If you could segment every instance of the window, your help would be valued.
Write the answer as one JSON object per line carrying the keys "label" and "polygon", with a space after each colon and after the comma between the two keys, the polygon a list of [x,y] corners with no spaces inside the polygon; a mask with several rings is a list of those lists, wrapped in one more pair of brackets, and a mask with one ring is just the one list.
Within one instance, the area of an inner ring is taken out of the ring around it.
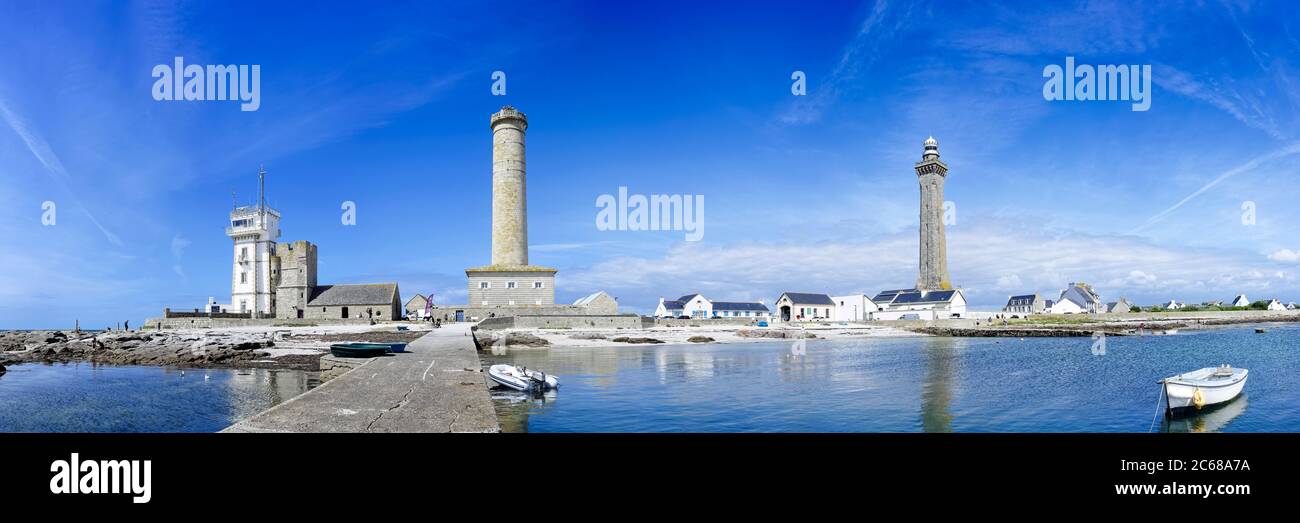
{"label": "window", "polygon": [[489,282],[484,281],[479,283],[479,288],[482,289],[487,289],[490,287]]}
{"label": "window", "polygon": [[538,282],[534,282],[533,287],[535,289],[542,289],[543,287],[543,282],[537,281]]}
{"label": "window", "polygon": [[241,272],[240,275],[240,283],[247,283],[247,273],[245,272]]}
{"label": "window", "polygon": [[246,312],[247,308],[247,300],[240,300],[240,311],[241,313]]}
{"label": "window", "polygon": [[516,282],[512,281],[508,281],[510,282],[507,282],[507,289],[515,289],[516,287]]}

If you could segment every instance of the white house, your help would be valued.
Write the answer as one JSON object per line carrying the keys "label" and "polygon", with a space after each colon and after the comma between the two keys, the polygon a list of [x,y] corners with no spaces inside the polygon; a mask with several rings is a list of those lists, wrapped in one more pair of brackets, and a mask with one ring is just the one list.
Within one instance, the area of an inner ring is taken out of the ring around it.
{"label": "white house", "polygon": [[1163,304],[1162,307],[1167,310],[1178,310],[1184,308],[1184,304],[1183,304],[1171,299],[1169,302]]}
{"label": "white house", "polygon": [[675,300],[667,300],[661,298],[655,313],[655,317],[666,318],[675,318],[684,316],[696,319],[719,318],[747,318],[766,319],[770,318],[771,312],[763,302],[714,302],[697,293],[682,296]]}
{"label": "white house", "polygon": [[1019,315],[1039,314],[1045,311],[1045,302],[1038,293],[1025,295],[1010,296],[1006,304],[1003,309],[1004,313]]}
{"label": "white house", "polygon": [[1248,307],[1251,303],[1244,294],[1239,294],[1231,301],[1230,305],[1234,307]]}
{"label": "white house", "polygon": [[871,316],[874,320],[906,320],[911,319],[928,320],[966,317],[967,311],[967,302],[961,289],[943,290],[928,290],[904,289],[898,290],[883,291],[871,299],[882,309]]}
{"label": "white house", "polygon": [[709,318],[711,313],[711,303],[700,294],[696,293],[682,296],[675,300],[667,301],[661,297],[660,302],[656,310],[656,317],[674,317],[686,316],[692,318]]}
{"label": "white house", "polygon": [[775,303],[776,317],[779,321],[824,321],[832,319],[836,301],[826,294],[784,292]]}
{"label": "white house", "polygon": [[873,313],[879,309],[872,299],[864,294],[856,294],[852,295],[831,297],[835,304],[835,308],[832,316],[835,321],[862,321],[871,319]]}
{"label": "white house", "polygon": [[1296,310],[1297,307],[1295,302],[1290,302],[1286,307],[1287,310]]}
{"label": "white house", "polygon": [[1062,291],[1059,297],[1053,304],[1048,312],[1054,314],[1077,314],[1106,312],[1106,306],[1101,300],[1099,295],[1087,283],[1080,282],[1071,284],[1067,289]]}
{"label": "white house", "polygon": [[1276,299],[1271,299],[1267,306],[1267,310],[1272,311],[1281,311],[1286,310],[1286,306]]}

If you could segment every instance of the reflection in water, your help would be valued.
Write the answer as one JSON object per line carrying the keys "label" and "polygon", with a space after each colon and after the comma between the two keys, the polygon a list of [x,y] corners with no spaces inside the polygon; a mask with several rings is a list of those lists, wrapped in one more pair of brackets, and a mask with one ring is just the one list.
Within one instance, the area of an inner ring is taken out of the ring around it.
{"label": "reflection in water", "polygon": [[1300,431],[1300,390],[1290,386],[1285,373],[1263,370],[1295,368],[1293,346],[1300,345],[1300,327],[1275,329],[1278,339],[1263,339],[1249,328],[1206,331],[1177,336],[1109,338],[1106,357],[1093,356],[1088,339],[1030,338],[1023,340],[930,337],[808,340],[805,355],[792,354],[790,340],[748,343],[529,349],[510,350],[506,355],[482,354],[483,364],[518,363],[559,376],[562,384],[555,398],[542,401],[495,400],[503,431],[557,432],[1146,432],[1152,425],[1154,382],[1175,370],[1205,367],[1207,362],[1230,362],[1243,368],[1260,369],[1247,386],[1251,405],[1248,409],[1245,398],[1190,418],[1170,420],[1163,427],[1169,431]]}
{"label": "reflection in water", "polygon": [[1248,397],[1244,394],[1233,400],[1223,404],[1207,408],[1201,411],[1183,415],[1173,418],[1166,416],[1162,428],[1164,432],[1197,433],[1220,432],[1231,422],[1245,411],[1248,403]]}
{"label": "reflection in water", "polygon": [[558,390],[548,390],[540,395],[512,390],[498,385],[490,390],[490,396],[496,406],[500,427],[503,432],[512,433],[523,433],[528,432],[528,411],[534,408],[542,408],[555,402],[558,398]]}
{"label": "reflection in water", "polygon": [[213,432],[299,394],[319,384],[318,373],[293,370],[184,369],[180,368],[102,365],[79,363],[57,364],[33,364],[15,365],[0,381],[0,432]]}
{"label": "reflection in water", "polygon": [[924,432],[952,432],[952,415],[950,410],[953,391],[954,374],[958,366],[956,346],[958,339],[942,337],[929,339],[923,350],[926,367],[925,381],[921,395],[921,408],[922,428]]}

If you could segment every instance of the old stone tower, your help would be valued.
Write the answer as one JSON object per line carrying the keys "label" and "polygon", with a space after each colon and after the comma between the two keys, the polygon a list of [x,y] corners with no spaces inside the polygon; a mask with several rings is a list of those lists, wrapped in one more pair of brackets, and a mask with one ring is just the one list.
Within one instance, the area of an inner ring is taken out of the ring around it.
{"label": "old stone tower", "polygon": [[528,266],[525,144],[524,137],[528,122],[526,116],[509,105],[491,116],[492,142],[492,241],[491,264],[499,266]]}
{"label": "old stone tower", "polygon": [[299,240],[291,243],[281,243],[277,247],[273,262],[277,270],[278,280],[276,290],[276,315],[280,318],[294,318],[303,317],[302,311],[306,311],[314,289],[317,287],[317,246],[305,240]]}
{"label": "old stone tower", "polygon": [[492,196],[491,265],[467,269],[469,307],[533,306],[554,304],[555,269],[529,265],[526,189],[525,133],[528,125],[527,116],[510,106],[506,106],[489,118],[492,135]]}
{"label": "old stone tower", "polygon": [[916,286],[917,290],[948,290],[952,288],[947,267],[945,230],[943,221],[944,215],[944,185],[948,168],[946,164],[940,160],[937,141],[932,136],[924,142],[923,160],[914,165],[920,187],[919,272]]}

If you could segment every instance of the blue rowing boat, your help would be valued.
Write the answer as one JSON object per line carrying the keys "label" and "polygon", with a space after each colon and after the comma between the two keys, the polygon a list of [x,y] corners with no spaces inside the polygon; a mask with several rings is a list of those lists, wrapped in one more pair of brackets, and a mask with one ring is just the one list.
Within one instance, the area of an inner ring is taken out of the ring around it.
{"label": "blue rowing boat", "polygon": [[343,343],[339,344],[332,344],[330,347],[332,355],[339,357],[365,358],[382,356],[392,351],[390,344],[370,343]]}

